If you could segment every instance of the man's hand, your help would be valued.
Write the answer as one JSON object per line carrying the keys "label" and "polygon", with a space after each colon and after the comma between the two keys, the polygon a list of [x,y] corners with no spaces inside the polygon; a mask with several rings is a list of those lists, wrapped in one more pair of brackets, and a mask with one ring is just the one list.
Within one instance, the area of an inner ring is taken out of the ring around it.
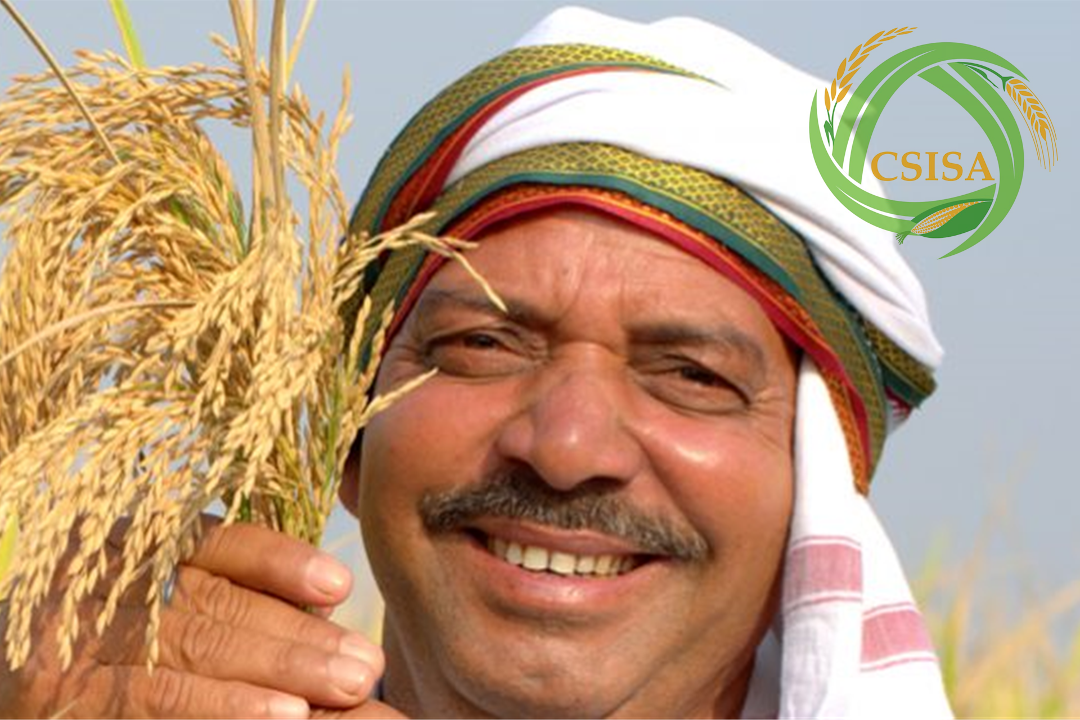
{"label": "man's hand", "polygon": [[[174,595],[161,617],[159,661],[153,673],[147,673],[144,631],[149,613],[142,602],[146,586],[129,591],[105,637],[83,638],[76,647],[74,663],[62,673],[55,639],[59,602],[55,599],[41,609],[33,654],[27,664],[14,674],[0,661],[0,717],[137,717],[307,717],[311,707],[353,708],[367,699],[384,668],[381,648],[321,617],[348,596],[352,576],[338,561],[306,544],[254,525],[235,525],[227,528],[213,527],[205,535],[195,556],[179,569]],[[104,600],[99,596],[80,609],[84,627],[92,627]],[[324,611],[313,615],[297,606],[319,607]]]}

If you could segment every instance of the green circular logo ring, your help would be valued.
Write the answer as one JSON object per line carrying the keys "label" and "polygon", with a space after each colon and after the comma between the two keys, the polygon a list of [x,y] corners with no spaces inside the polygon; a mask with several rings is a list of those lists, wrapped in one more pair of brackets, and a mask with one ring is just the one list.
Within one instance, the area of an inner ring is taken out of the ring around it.
{"label": "green circular logo ring", "polygon": [[[925,44],[902,51],[879,65],[856,87],[837,122],[837,106],[849,93],[851,80],[868,53],[884,41],[912,31],[901,27],[900,32],[878,33],[841,62],[836,81],[824,91],[825,122],[821,123],[818,110],[819,93],[815,93],[810,109],[809,126],[811,148],[819,173],[833,194],[851,212],[868,223],[896,234],[900,242],[910,234],[932,237],[949,237],[974,230],[971,235],[942,258],[964,251],[987,237],[1007,215],[1017,197],[1024,171],[1024,151],[1020,129],[1002,95],[1008,95],[1025,120],[1041,162],[1047,167],[1057,158],[1056,132],[1042,104],[1030,89],[1021,70],[997,54],[969,44],[944,42]],[[898,89],[916,75],[948,95],[976,121],[991,144],[998,163],[998,182],[969,193],[935,200],[910,202],[883,198],[861,187],[869,143],[884,108]]]}

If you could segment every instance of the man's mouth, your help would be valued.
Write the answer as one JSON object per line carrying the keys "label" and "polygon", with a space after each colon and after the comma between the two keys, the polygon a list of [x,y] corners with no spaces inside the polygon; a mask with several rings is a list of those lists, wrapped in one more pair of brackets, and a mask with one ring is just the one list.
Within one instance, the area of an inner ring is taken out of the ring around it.
{"label": "man's mouth", "polygon": [[550,549],[541,546],[524,544],[490,536],[486,540],[486,548],[495,556],[512,565],[537,573],[546,572],[568,577],[573,576],[599,578],[610,578],[632,571],[646,560],[645,556],[622,554],[577,554]]}
{"label": "man's mouth", "polygon": [[455,538],[446,547],[468,548],[462,555],[452,554],[446,558],[460,557],[469,569],[462,581],[474,586],[488,598],[497,612],[521,618],[558,618],[564,622],[596,623],[612,621],[623,616],[621,608],[632,592],[639,600],[662,592],[671,578],[670,573],[679,560],[622,535],[591,528],[569,528],[502,516],[483,516],[458,526],[452,534]]}
{"label": "man's mouth", "polygon": [[663,560],[664,556],[644,552],[633,543],[607,534],[589,530],[568,530],[504,518],[486,517],[475,521],[469,527],[463,528],[479,548],[505,563],[519,569],[540,575],[548,574],[565,578],[584,579],[610,579],[625,575],[652,561]]}

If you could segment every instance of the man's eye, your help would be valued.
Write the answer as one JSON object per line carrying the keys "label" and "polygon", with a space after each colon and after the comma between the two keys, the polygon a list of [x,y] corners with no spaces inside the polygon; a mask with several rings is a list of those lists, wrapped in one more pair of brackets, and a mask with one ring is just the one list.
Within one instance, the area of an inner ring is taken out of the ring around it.
{"label": "man's eye", "polygon": [[744,409],[749,401],[743,390],[726,377],[698,363],[684,360],[665,362],[640,376],[651,394],[665,403],[690,411],[706,413],[729,413]]}
{"label": "man's eye", "polygon": [[500,348],[500,344],[496,338],[484,333],[468,333],[456,339],[463,347],[473,349],[483,349],[487,350]]}
{"label": "man's eye", "polygon": [[519,348],[520,343],[511,337],[505,338],[496,333],[479,331],[469,331],[435,339],[427,345],[425,355],[429,366],[436,367],[444,373],[464,377],[489,377],[517,373],[530,364],[529,356]]}
{"label": "man's eye", "polygon": [[729,383],[717,374],[699,366],[693,365],[689,365],[678,368],[677,372],[682,379],[695,384],[707,387],[730,387]]}

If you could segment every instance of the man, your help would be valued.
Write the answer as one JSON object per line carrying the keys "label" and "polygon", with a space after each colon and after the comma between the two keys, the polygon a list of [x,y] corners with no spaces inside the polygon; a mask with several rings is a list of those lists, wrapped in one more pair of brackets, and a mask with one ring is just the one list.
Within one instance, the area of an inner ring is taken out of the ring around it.
{"label": "man", "polygon": [[[385,260],[366,288],[377,305],[399,303],[391,338],[376,385],[381,392],[436,367],[440,373],[372,422],[348,469],[344,503],[359,517],[372,565],[387,603],[382,700],[345,711],[387,713],[392,707],[412,716],[847,716],[949,714],[931,647],[894,555],[864,498],[886,435],[932,388],[931,368],[940,360],[918,284],[896,252],[878,233],[869,234],[822,187],[805,149],[805,103],[822,84],[725,32],[696,21],[674,20],[644,26],[577,9],[557,11],[510,51],[475,70],[431,101],[401,133],[376,170],[353,220],[362,229],[391,227],[424,210],[437,211],[430,230],[479,241],[469,258],[508,308],[503,313],[460,266],[400,250]],[[326,607],[341,600],[348,581],[321,556],[255,527],[216,532],[180,577],[163,627],[163,667],[150,679],[131,670],[142,658],[123,637],[114,637],[80,655],[87,700],[74,708],[116,714],[303,716],[310,705],[349,708],[368,697],[384,658],[375,649],[285,601]],[[45,701],[64,696],[46,650],[39,653],[36,670],[4,683]]]}

